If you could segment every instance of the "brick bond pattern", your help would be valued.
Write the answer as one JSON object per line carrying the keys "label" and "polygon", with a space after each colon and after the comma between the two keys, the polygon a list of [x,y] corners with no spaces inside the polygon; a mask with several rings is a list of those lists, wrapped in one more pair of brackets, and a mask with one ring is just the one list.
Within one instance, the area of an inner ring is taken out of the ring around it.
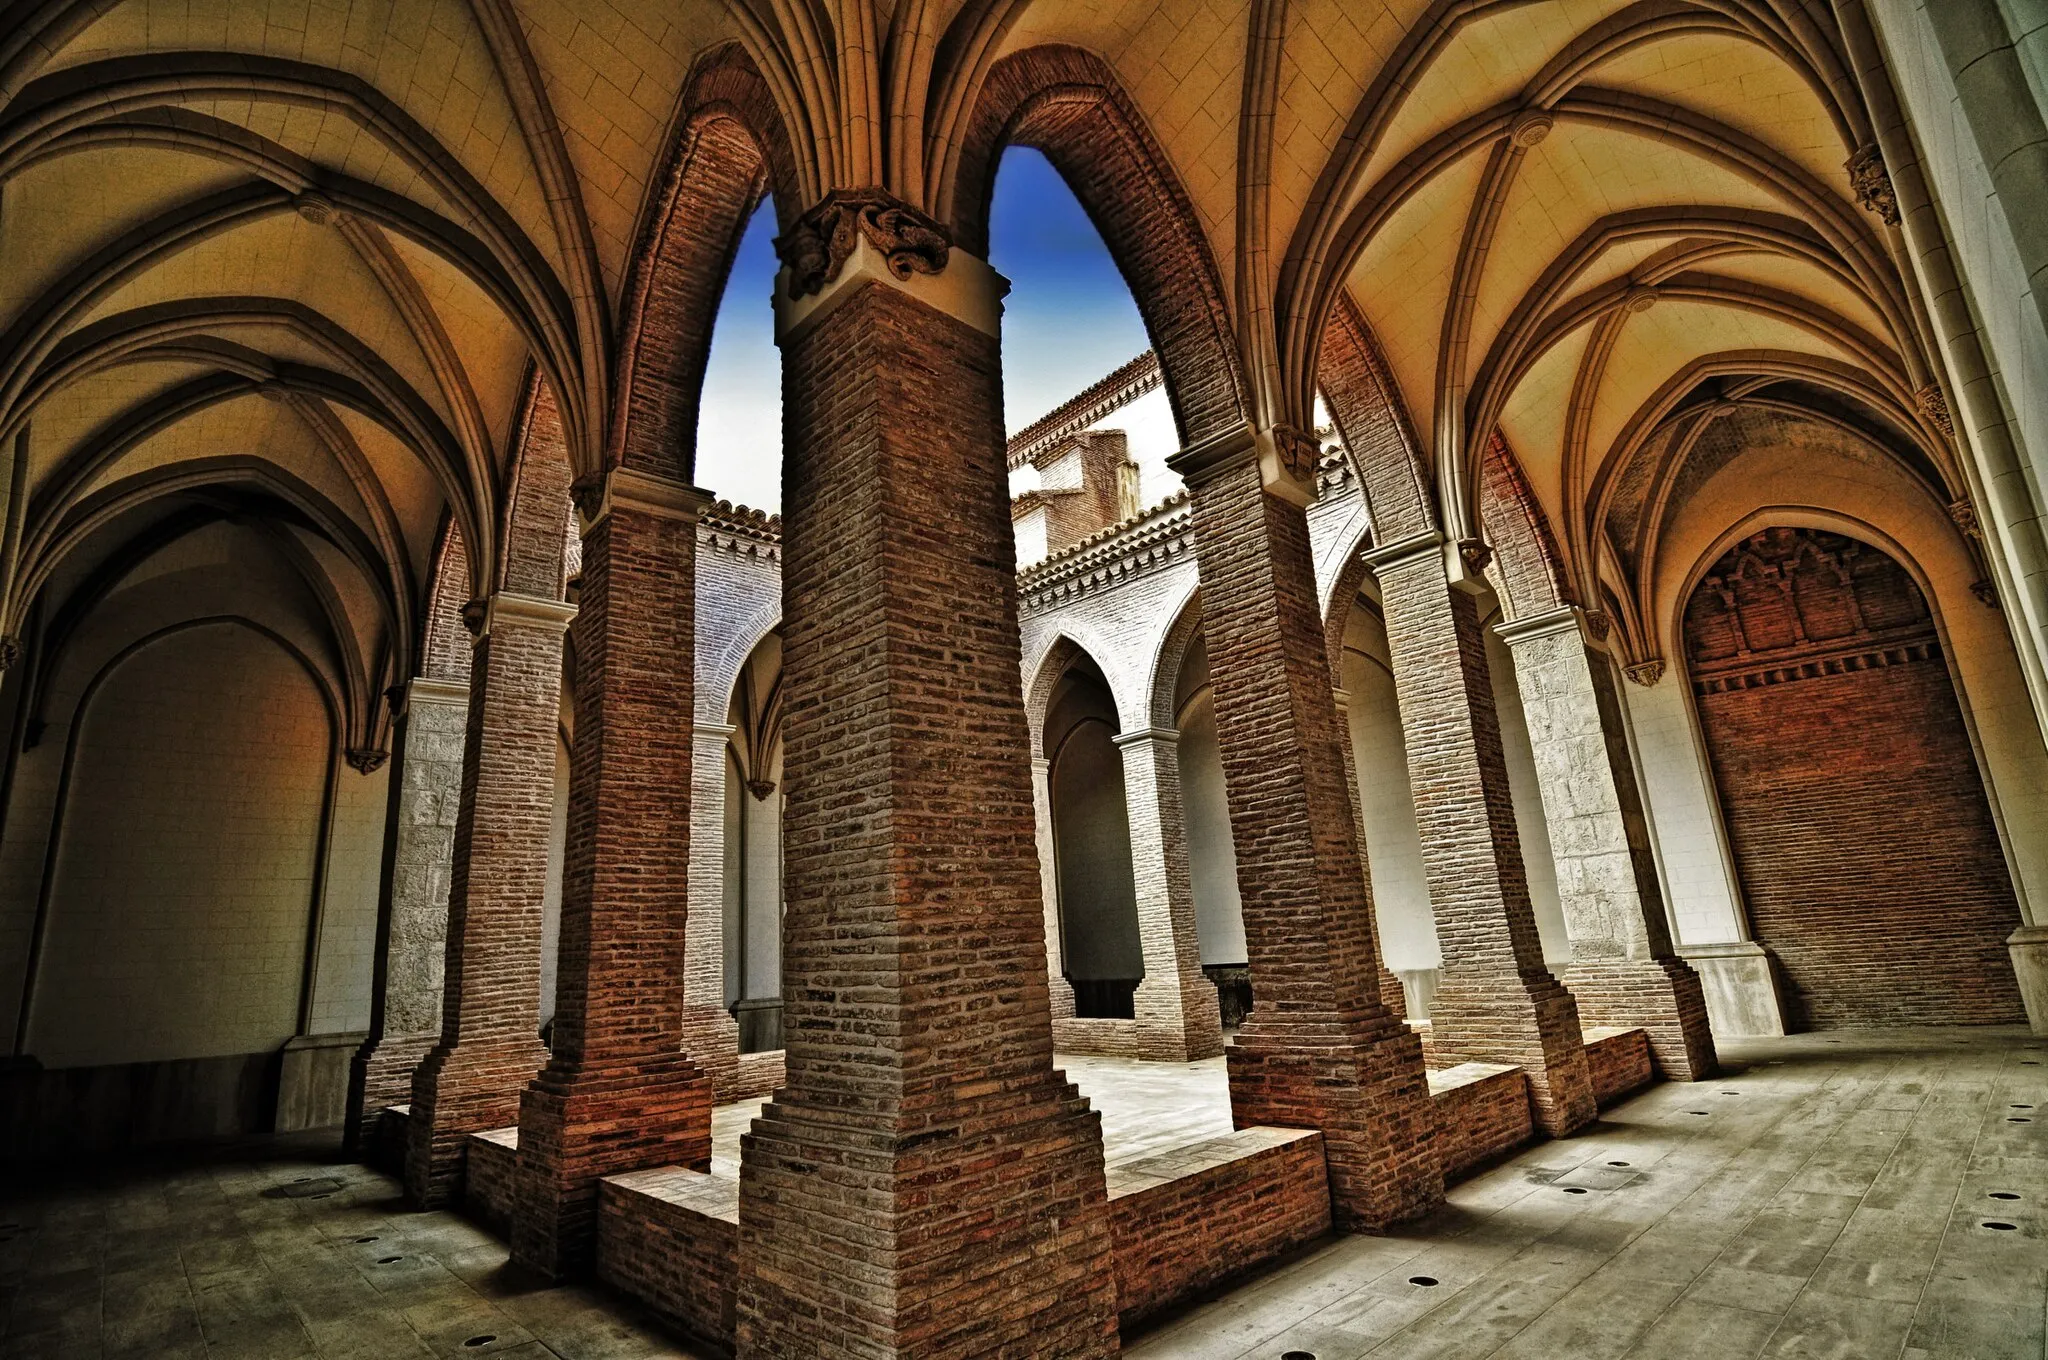
{"label": "brick bond pattern", "polygon": [[1539,1126],[1558,1137],[1588,1123],[1596,1114],[1574,998],[1545,968],[1527,887],[1476,598],[1448,582],[1443,546],[1430,538],[1418,549],[1398,545],[1373,561],[1380,579],[1427,880],[1445,965],[1431,1009],[1433,1055],[1448,1063],[1471,1060],[1518,1065],[1527,1071]]}
{"label": "brick bond pattern", "polygon": [[1342,756],[1305,516],[1300,508],[1265,492],[1253,448],[1196,475],[1194,522],[1201,571],[1205,630],[1255,1003],[1227,1057],[1236,1123],[1319,1129],[1324,1133],[1336,1222],[1346,1228],[1377,1227],[1426,1212],[1441,1199],[1442,1183],[1420,1043],[1380,1000],[1379,970]]}
{"label": "brick bond pattern", "polygon": [[513,1259],[556,1279],[585,1270],[593,1252],[598,1177],[648,1166],[708,1166],[712,1085],[681,1049],[692,755],[694,562],[700,492],[655,482],[657,501],[628,496],[615,473],[609,509],[584,536],[582,590],[575,630],[576,712],[552,1058],[521,1099],[518,1206]]}
{"label": "brick bond pattern", "polygon": [[1699,1080],[1715,1071],[1714,1045],[1700,979],[1674,952],[1647,823],[1628,749],[1612,662],[1588,643],[1578,611],[1565,609],[1535,616],[1500,631],[1510,645],[1533,749],[1537,780],[1573,954],[1565,979],[1586,1026],[1646,1026],[1661,1070],[1673,1080]]}
{"label": "brick bond pattern", "polygon": [[500,616],[476,644],[450,895],[441,1039],[414,1075],[405,1180],[408,1196],[427,1208],[449,1203],[458,1187],[466,1135],[515,1122],[520,1089],[547,1057],[538,1037],[543,898],[553,794],[563,630],[559,619]]}
{"label": "brick bond pattern", "polygon": [[[1739,546],[1712,569],[1686,610],[1685,633],[1699,715],[1755,937],[1777,958],[1786,987],[1787,1021],[1797,1027],[2021,1022],[2025,1018],[2004,939],[2021,921],[1956,694],[1924,601],[1904,568],[1873,548],[1828,535],[1773,529]],[[1747,653],[1741,656],[1715,581],[1725,581],[1741,607]],[[1853,591],[1809,551],[1815,545],[1849,564]],[[1745,550],[1755,559],[1740,581],[1732,578]],[[1797,632],[1787,600],[1798,601]]]}
{"label": "brick bond pattern", "polygon": [[743,1139],[737,1330],[742,1353],[818,1355],[1114,1354],[1117,1330],[1098,1118],[1052,1065],[1042,901],[1036,852],[995,340],[871,279],[858,280],[802,334],[785,339],[786,905],[784,979],[788,1082]]}

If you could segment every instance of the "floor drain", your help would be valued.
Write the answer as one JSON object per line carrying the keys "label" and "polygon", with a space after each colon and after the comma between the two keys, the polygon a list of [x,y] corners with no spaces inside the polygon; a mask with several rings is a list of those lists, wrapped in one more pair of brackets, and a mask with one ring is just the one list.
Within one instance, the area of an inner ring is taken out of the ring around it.
{"label": "floor drain", "polygon": [[2011,1104],[2008,1108],[2019,1110],[2030,1110],[2035,1107],[2030,1104]]}
{"label": "floor drain", "polygon": [[403,1256],[387,1256],[378,1260],[377,1264],[391,1264],[401,1262]]}
{"label": "floor drain", "polygon": [[1295,1350],[1282,1353],[1281,1360],[1317,1360],[1316,1356],[1310,1352]]}
{"label": "floor drain", "polygon": [[[476,1348],[491,1344],[498,1338],[494,1334],[483,1334],[467,1338],[463,1343],[465,1348]],[[1289,1353],[1297,1356],[1304,1353]],[[1311,1356],[1308,1360],[1315,1360]]]}
{"label": "floor drain", "polygon": [[1738,1096],[1741,1092],[1729,1090],[1719,1092],[1720,1095],[1726,1097]]}
{"label": "floor drain", "polygon": [[1631,1165],[1628,1161],[1610,1161],[1606,1163],[1609,1167],[1624,1168]]}
{"label": "floor drain", "polygon": [[2019,1116],[2008,1117],[2007,1122],[2011,1122],[2017,1124],[2024,1124],[2033,1122],[2032,1118]]}
{"label": "floor drain", "polygon": [[2006,1201],[2016,1201],[2021,1198],[2017,1193],[2011,1192],[1990,1192],[1988,1197],[1995,1200]]}
{"label": "floor drain", "polygon": [[324,1193],[316,1194],[306,1197],[310,1199],[323,1199],[332,1197],[332,1192],[326,1192]]}
{"label": "floor drain", "polygon": [[364,1244],[380,1240],[376,1235],[369,1235],[356,1238],[354,1242],[358,1244]]}
{"label": "floor drain", "polygon": [[1702,1110],[1690,1110],[1685,1113],[1690,1115],[1699,1116],[1704,1116],[1709,1112]]}
{"label": "floor drain", "polygon": [[1567,1194],[1580,1195],[1588,1193],[1587,1189],[1580,1187],[1564,1187],[1563,1192]]}
{"label": "floor drain", "polygon": [[2017,1225],[2008,1222],[1998,1221],[1986,1221],[1981,1225],[1988,1229],[1996,1231],[2011,1231],[2016,1230]]}
{"label": "floor drain", "polygon": [[1434,1287],[1440,1282],[1434,1277],[1419,1275],[1409,1278],[1408,1282],[1412,1285],[1423,1287]]}

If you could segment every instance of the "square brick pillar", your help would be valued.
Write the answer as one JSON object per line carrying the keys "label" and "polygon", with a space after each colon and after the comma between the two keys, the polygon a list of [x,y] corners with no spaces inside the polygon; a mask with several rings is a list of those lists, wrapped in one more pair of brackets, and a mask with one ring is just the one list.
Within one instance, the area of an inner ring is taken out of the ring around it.
{"label": "square brick pillar", "polygon": [[1512,651],[1574,961],[1564,976],[1585,1024],[1645,1027],[1659,1067],[1669,1079],[1688,1081],[1713,1075],[1716,1057],[1701,981],[1674,950],[1611,660],[1589,640],[1583,611],[1569,606],[1497,627]]}
{"label": "square brick pillar", "polygon": [[[1054,1066],[1000,397],[999,277],[927,224],[912,241],[892,240],[901,205],[835,193],[784,238],[777,325],[784,358],[785,842],[784,986],[787,1081],[742,1141],[737,1332],[739,1356],[1108,1356],[1119,1346],[1099,1118]],[[850,259],[804,271],[806,242],[832,241],[835,222],[853,242]]]}
{"label": "square brick pillar", "polygon": [[1217,991],[1202,971],[1181,792],[1177,731],[1144,729],[1113,738],[1122,754],[1137,912],[1144,973],[1133,1000],[1141,1058],[1182,1063],[1217,1056],[1224,1051]]}
{"label": "square brick pillar", "polygon": [[[1332,688],[1337,717],[1337,731],[1347,793],[1349,797],[1360,853],[1368,905],[1368,917],[1382,1000],[1390,1012],[1405,1022],[1407,1015],[1406,993],[1401,978],[1386,965],[1381,947],[1369,865],[1371,853],[1359,776],[1350,726],[1351,694],[1340,685]],[[1333,680],[1340,679],[1333,664]]]}
{"label": "square brick pillar", "polygon": [[409,682],[393,738],[392,789],[375,957],[371,1024],[365,1041],[352,1060],[345,1132],[347,1151],[359,1152],[381,1109],[410,1100],[414,1072],[440,1037],[447,927],[457,821],[461,802],[469,689],[466,683],[421,677]]}
{"label": "square brick pillar", "polygon": [[1460,552],[1433,532],[1367,554],[1379,578],[1428,884],[1444,965],[1430,1014],[1432,1058],[1451,1063],[1473,1060],[1520,1065],[1528,1076],[1537,1123],[1550,1136],[1562,1136],[1590,1122],[1598,1114],[1573,995],[1546,969],[1527,886],[1477,602]]}
{"label": "square brick pillar", "polygon": [[684,954],[683,1047],[710,1080],[718,1103],[737,1099],[740,1031],[726,1003],[726,808],[728,744],[736,729],[728,724],[699,722],[694,723],[687,915]]}
{"label": "square brick pillar", "polygon": [[1422,1214],[1441,1202],[1444,1187],[1420,1041],[1385,1005],[1351,800],[1347,792],[1306,514],[1314,453],[1306,436],[1255,434],[1248,427],[1182,452],[1172,461],[1191,487],[1203,617],[1255,1005],[1227,1054],[1233,1117],[1237,1124],[1320,1129],[1324,1135],[1336,1223],[1346,1229],[1372,1229]]}
{"label": "square brick pillar", "polygon": [[423,1208],[452,1203],[460,1191],[468,1135],[516,1123],[521,1089],[548,1056],[538,1037],[544,898],[558,735],[563,636],[575,608],[557,601],[499,591],[487,601],[473,657],[463,773],[448,914],[441,1038],[414,1075],[405,1176],[408,1197]]}
{"label": "square brick pillar", "polygon": [[[1075,1018],[1076,1005],[1071,986],[1062,974],[1059,943],[1062,929],[1056,883],[1056,847],[1052,823],[1049,759],[1034,754],[1031,763],[1035,824],[1035,850],[1040,867],[1043,914],[1043,937],[1047,944],[1046,952],[1051,1016],[1055,1019]],[[1036,751],[1043,749],[1035,732],[1030,749]]]}
{"label": "square brick pillar", "polygon": [[552,1055],[520,1100],[512,1255],[515,1262],[556,1280],[587,1271],[594,1251],[597,1180],[656,1165],[709,1169],[712,1085],[682,1048],[693,766],[694,574],[697,519],[709,498],[686,484],[622,466],[578,502],[584,521],[581,593],[575,631],[575,726]]}

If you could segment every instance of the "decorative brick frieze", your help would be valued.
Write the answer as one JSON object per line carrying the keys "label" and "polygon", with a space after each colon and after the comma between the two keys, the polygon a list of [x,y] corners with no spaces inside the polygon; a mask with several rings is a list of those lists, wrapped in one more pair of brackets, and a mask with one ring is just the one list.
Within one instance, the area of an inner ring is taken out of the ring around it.
{"label": "decorative brick frieze", "polygon": [[[1021,681],[1014,562],[1003,459],[993,276],[972,260],[952,289],[986,288],[983,299],[905,289],[857,252],[820,307],[781,310],[785,404],[785,1084],[742,1140],[737,1341],[740,1355],[1107,1355],[1116,1352],[1115,1303],[1098,1118],[1053,1067],[1043,915]],[[940,283],[964,268],[957,250]]]}
{"label": "decorative brick frieze", "polygon": [[516,1122],[520,1089],[547,1057],[538,1037],[542,923],[557,744],[563,635],[574,609],[560,602],[500,592],[487,600],[473,658],[460,806],[455,835],[447,929],[441,1039],[414,1074],[405,1180],[409,1198],[427,1208],[449,1203],[459,1186],[467,1135]]}
{"label": "decorative brick frieze", "polygon": [[1596,1113],[1574,998],[1545,967],[1526,880],[1476,595],[1454,583],[1451,550],[1433,532],[1367,554],[1380,582],[1427,880],[1444,966],[1431,1009],[1433,1055],[1440,1061],[1506,1063],[1526,1069],[1539,1125],[1554,1137],[1589,1123]]}
{"label": "decorative brick frieze", "polygon": [[1007,465],[1012,471],[1027,464],[1061,442],[1081,432],[1161,386],[1164,375],[1156,353],[1148,350],[1012,436],[1007,444]]}
{"label": "decorative brick frieze", "polygon": [[457,820],[460,807],[469,692],[467,684],[421,678],[406,685],[404,706],[396,721],[383,902],[379,916],[371,1023],[365,1042],[352,1060],[345,1136],[351,1152],[363,1148],[368,1125],[384,1107],[410,1101],[413,1073],[440,1037],[448,915]]}
{"label": "decorative brick frieze", "polygon": [[1019,573],[1020,610],[1027,616],[1065,607],[1095,593],[1185,562],[1194,549],[1192,512],[1186,493],[1178,493],[1130,521],[1110,527]]}
{"label": "decorative brick frieze", "polygon": [[598,1178],[656,1165],[708,1166],[712,1085],[682,1049],[693,740],[695,550],[705,495],[684,483],[622,467],[606,478],[595,516],[587,509],[579,615],[576,624],[576,740],[573,749],[552,1057],[525,1092],[519,1107],[520,1143],[513,1259],[549,1277],[562,1278],[587,1270],[593,1252]]}
{"label": "decorative brick frieze", "polygon": [[1345,1228],[1375,1228],[1426,1212],[1442,1199],[1435,1124],[1418,1040],[1383,1003],[1365,880],[1341,750],[1306,515],[1292,496],[1272,494],[1256,441],[1246,438],[1234,455],[1214,448],[1179,465],[1191,480],[1207,648],[1255,1004],[1227,1055],[1234,1120],[1238,1123],[1321,1129],[1324,1135],[1336,1223]]}
{"label": "decorative brick frieze", "polygon": [[1565,978],[1586,1026],[1643,1026],[1664,1074],[1674,1080],[1699,1080],[1715,1071],[1714,1047],[1701,983],[1673,948],[1655,856],[1627,738],[1613,663],[1591,643],[1581,610],[1565,606],[1496,629],[1512,650],[1562,909],[1574,956]]}
{"label": "decorative brick frieze", "polygon": [[1176,731],[1147,728],[1115,737],[1123,758],[1133,874],[1144,975],[1133,998],[1139,1058],[1180,1063],[1215,1056],[1224,1051],[1216,990],[1202,973],[1184,818]]}

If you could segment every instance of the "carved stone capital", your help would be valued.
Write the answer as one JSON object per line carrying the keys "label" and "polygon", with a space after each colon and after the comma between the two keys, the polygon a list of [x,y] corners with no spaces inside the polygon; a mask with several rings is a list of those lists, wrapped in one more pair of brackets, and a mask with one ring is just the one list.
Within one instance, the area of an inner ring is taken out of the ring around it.
{"label": "carved stone capital", "polygon": [[0,635],[0,672],[4,672],[13,668],[19,663],[23,655],[23,647],[18,635]]}
{"label": "carved stone capital", "polygon": [[1654,657],[1626,666],[1623,671],[1627,679],[1636,685],[1646,688],[1654,687],[1665,674],[1666,664],[1662,658]]}
{"label": "carved stone capital", "polygon": [[1919,411],[1945,435],[1953,440],[1954,434],[1953,421],[1945,395],[1938,384],[1931,383],[1916,391],[1915,398]]}
{"label": "carved stone capital", "polygon": [[464,625],[473,636],[481,636],[488,613],[488,600],[477,598],[466,602],[460,607],[459,615]]}
{"label": "carved stone capital", "polygon": [[1587,635],[1594,643],[1604,642],[1613,630],[1613,619],[1603,610],[1589,609],[1583,611],[1584,628]]}
{"label": "carved stone capital", "polygon": [[379,749],[363,747],[353,747],[345,751],[345,759],[350,766],[365,776],[372,774],[388,760],[389,752]]}
{"label": "carved stone capital", "polygon": [[1987,607],[1995,609],[2001,608],[1995,583],[1987,577],[1970,583],[1969,589],[1974,596]]}
{"label": "carved stone capital", "polygon": [[1898,226],[1901,220],[1894,190],[1878,146],[1873,143],[1859,148],[1844,164],[1858,202],[1866,210],[1875,214],[1889,226]]}
{"label": "carved stone capital", "polygon": [[1966,497],[1953,501],[1947,508],[1949,516],[1960,532],[1969,538],[1982,541],[1983,536],[1982,527],[1973,503]]}
{"label": "carved stone capital", "polygon": [[853,251],[857,237],[865,237],[898,279],[909,279],[913,273],[935,275],[945,270],[953,243],[947,227],[893,196],[878,190],[838,190],[829,194],[801,216],[775,244],[778,257],[789,273],[788,296],[801,299],[817,293],[838,276]]}
{"label": "carved stone capital", "polygon": [[777,786],[775,781],[763,779],[747,780],[745,786],[748,792],[758,801],[765,801],[775,790]]}

